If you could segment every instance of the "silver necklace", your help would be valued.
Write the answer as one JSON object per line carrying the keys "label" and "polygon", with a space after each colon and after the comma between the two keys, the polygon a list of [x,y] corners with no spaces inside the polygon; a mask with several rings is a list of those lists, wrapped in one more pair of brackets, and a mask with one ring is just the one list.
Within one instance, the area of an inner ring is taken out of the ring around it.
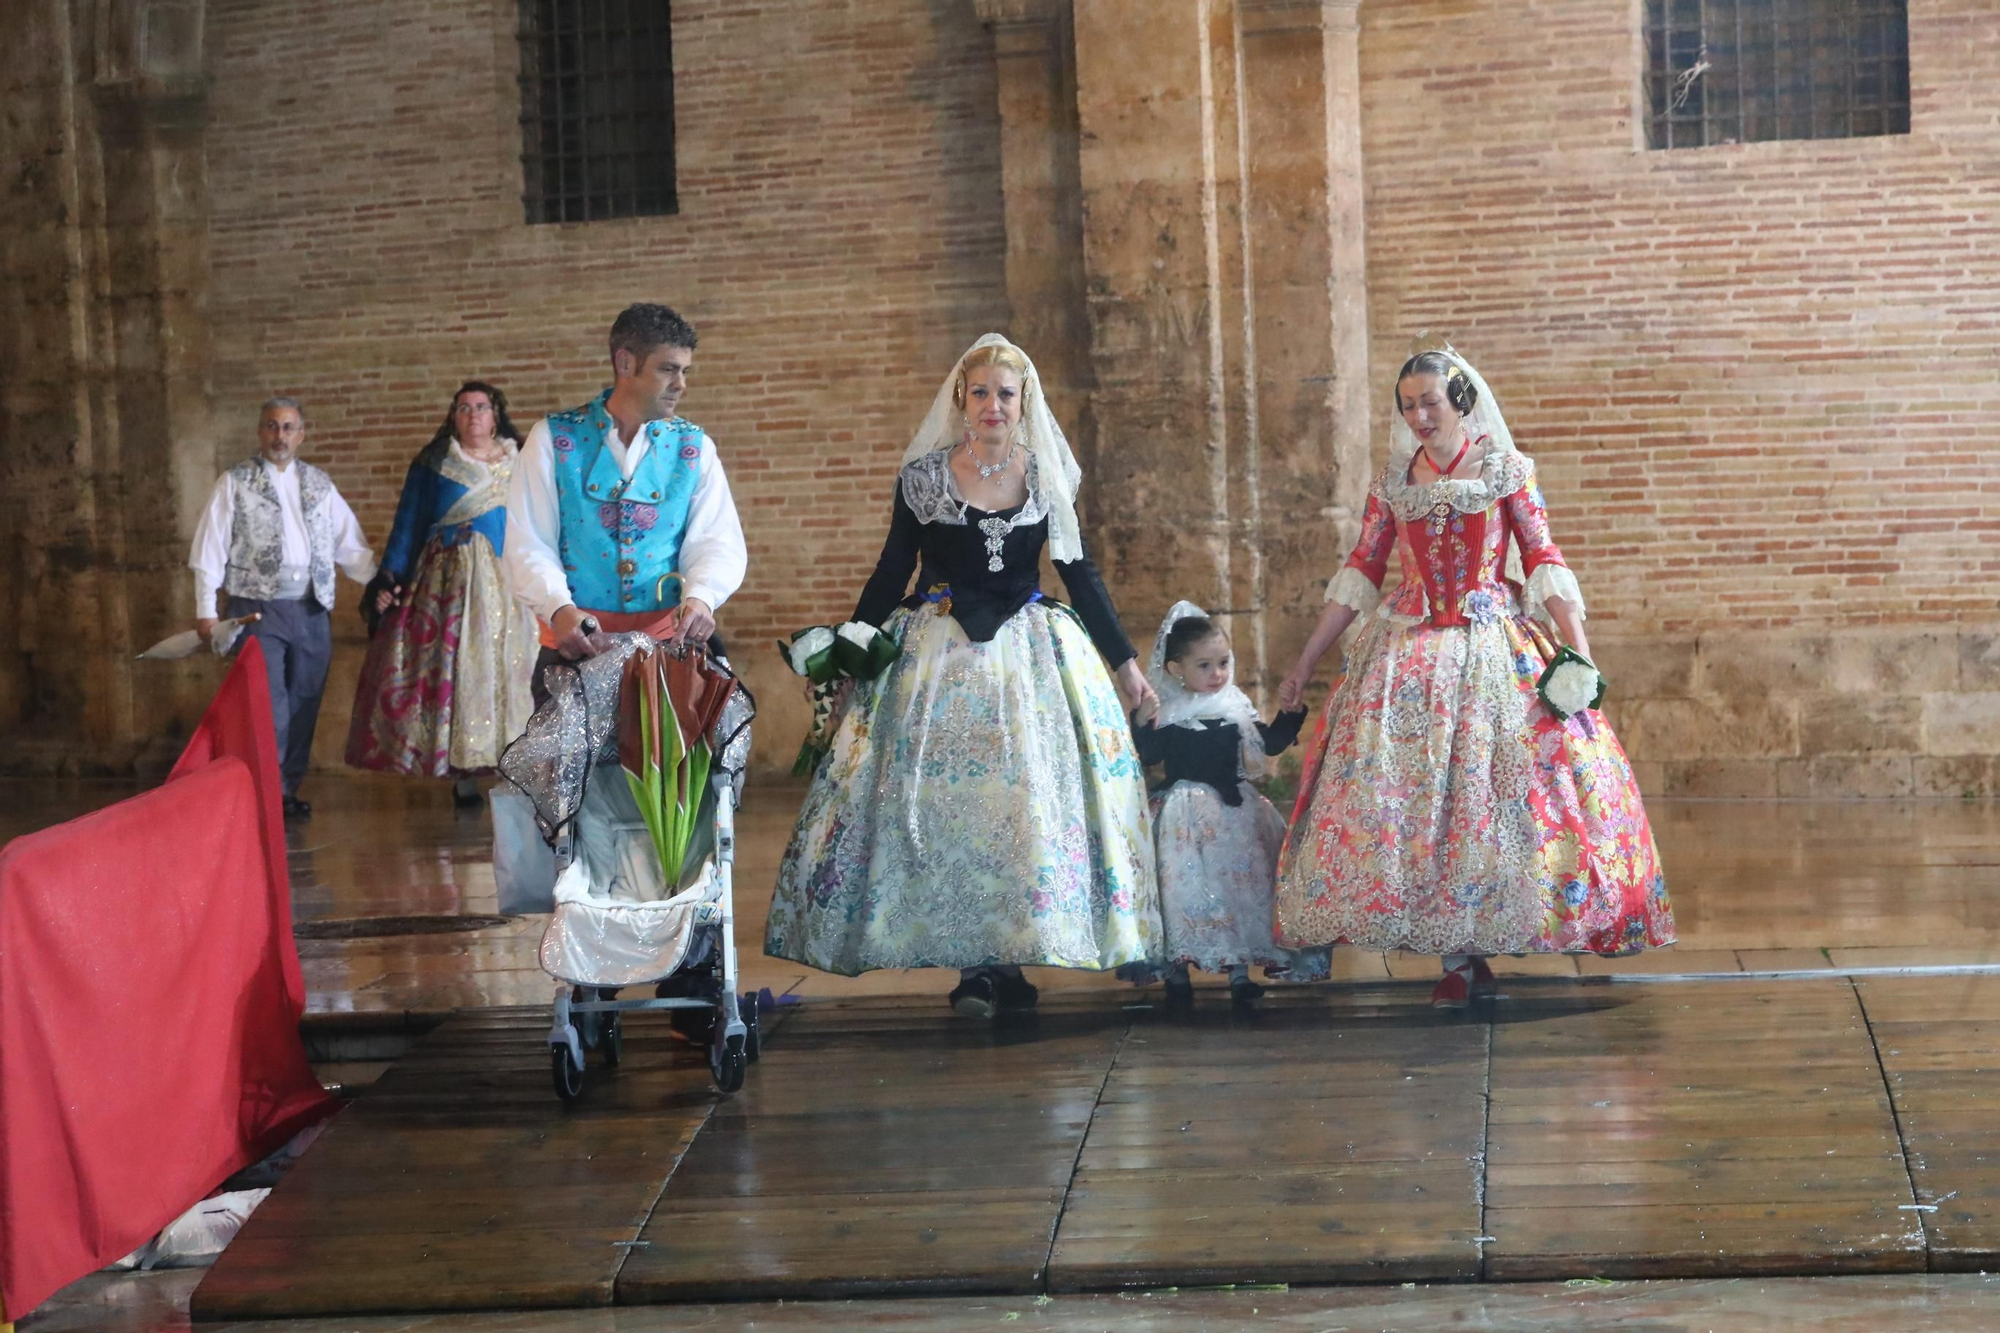
{"label": "silver necklace", "polygon": [[968,456],[975,466],[982,480],[990,478],[1004,470],[1012,460],[1016,446],[1011,445],[1006,455],[999,462],[989,466],[982,461],[970,441],[965,445]]}

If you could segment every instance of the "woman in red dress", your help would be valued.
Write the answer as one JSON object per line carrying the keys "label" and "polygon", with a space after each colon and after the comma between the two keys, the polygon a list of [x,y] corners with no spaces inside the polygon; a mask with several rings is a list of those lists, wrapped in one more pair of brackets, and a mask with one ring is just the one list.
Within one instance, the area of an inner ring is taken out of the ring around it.
{"label": "woman in red dress", "polygon": [[[1454,1008],[1492,987],[1485,955],[1551,952],[1627,953],[1674,942],[1674,924],[1661,866],[1632,770],[1612,730],[1593,707],[1562,716],[1538,694],[1537,681],[1559,652],[1549,627],[1587,660],[1583,597],[1551,535],[1531,459],[1517,451],[1491,391],[1470,364],[1447,347],[1414,355],[1399,371],[1389,464],[1371,485],[1360,540],[1328,588],[1326,611],[1280,691],[1280,707],[1296,706],[1319,659],[1352,622],[1360,627],[1308,758],[1281,863],[1276,902],[1277,941],[1294,949],[1336,943],[1441,955],[1446,969],[1432,1002]],[[1402,580],[1384,599],[1379,590],[1393,551]]]}

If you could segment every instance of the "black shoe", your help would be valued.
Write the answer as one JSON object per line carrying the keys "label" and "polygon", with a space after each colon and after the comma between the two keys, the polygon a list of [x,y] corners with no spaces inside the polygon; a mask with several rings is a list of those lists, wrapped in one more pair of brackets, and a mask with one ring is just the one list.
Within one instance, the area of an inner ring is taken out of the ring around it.
{"label": "black shoe", "polygon": [[994,975],[981,970],[963,981],[949,993],[948,1002],[955,1012],[967,1018],[991,1019],[1000,1007]]}
{"label": "black shoe", "polygon": [[285,818],[302,820],[310,818],[312,810],[310,803],[292,796],[285,796],[282,802],[283,814]]}
{"label": "black shoe", "polygon": [[1024,1011],[1034,1009],[1038,999],[1038,988],[1019,975],[1002,972],[994,976],[996,1000],[999,1009],[1003,1011]]}
{"label": "black shoe", "polygon": [[1232,979],[1229,986],[1232,1003],[1238,1006],[1249,1006],[1265,994],[1265,988],[1244,976]]}
{"label": "black shoe", "polygon": [[483,806],[485,799],[483,794],[476,783],[470,785],[469,789],[455,783],[453,790],[454,805],[459,808],[473,808]]}
{"label": "black shoe", "polygon": [[1165,981],[1165,999],[1167,1006],[1175,1008],[1187,1008],[1193,1005],[1194,991],[1191,981],[1184,977],[1170,977]]}

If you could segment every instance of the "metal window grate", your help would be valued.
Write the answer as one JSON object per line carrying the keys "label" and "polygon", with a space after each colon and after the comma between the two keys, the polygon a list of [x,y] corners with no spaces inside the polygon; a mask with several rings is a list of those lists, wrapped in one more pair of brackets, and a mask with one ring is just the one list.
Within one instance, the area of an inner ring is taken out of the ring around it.
{"label": "metal window grate", "polygon": [[1647,0],[1645,17],[1649,147],[1663,149],[1766,140],[1858,137],[1909,133],[1910,124],[1907,0]]}
{"label": "metal window grate", "polygon": [[527,223],[572,222],[677,212],[669,0],[520,0],[521,112],[524,209]]}

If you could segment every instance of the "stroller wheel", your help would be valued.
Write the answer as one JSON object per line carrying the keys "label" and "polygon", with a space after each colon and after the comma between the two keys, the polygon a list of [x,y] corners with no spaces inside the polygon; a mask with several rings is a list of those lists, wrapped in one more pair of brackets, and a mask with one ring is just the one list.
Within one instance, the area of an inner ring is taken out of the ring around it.
{"label": "stroller wheel", "polygon": [[614,1011],[603,1016],[603,1026],[600,1038],[600,1048],[605,1064],[610,1067],[617,1067],[622,1062],[622,1015]]}
{"label": "stroller wheel", "polygon": [[580,1099],[583,1083],[583,1067],[573,1056],[567,1043],[551,1044],[551,1056],[553,1084],[558,1097],[566,1103],[573,1104]]}
{"label": "stroller wheel", "polygon": [[741,997],[739,1011],[741,1019],[745,1025],[744,1055],[748,1062],[755,1062],[760,1058],[761,1044],[757,995],[753,993]]}
{"label": "stroller wheel", "polygon": [[718,1090],[725,1094],[732,1094],[740,1089],[743,1084],[747,1062],[744,1037],[729,1037],[711,1046],[711,1069]]}

